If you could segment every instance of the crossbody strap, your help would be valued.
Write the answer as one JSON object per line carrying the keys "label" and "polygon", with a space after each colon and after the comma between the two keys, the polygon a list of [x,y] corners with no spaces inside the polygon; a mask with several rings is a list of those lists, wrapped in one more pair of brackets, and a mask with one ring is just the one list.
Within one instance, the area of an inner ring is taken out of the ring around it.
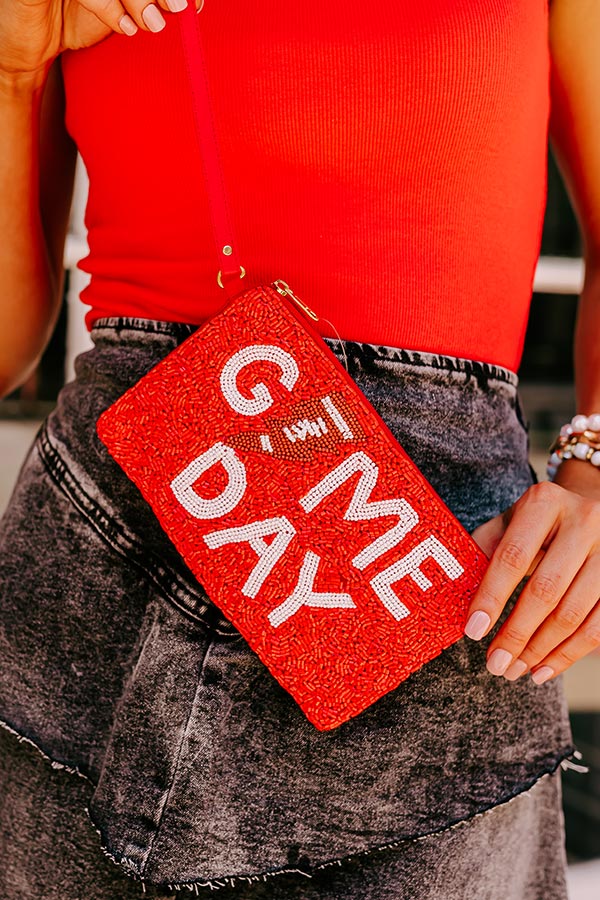
{"label": "crossbody strap", "polygon": [[245,273],[239,258],[225,187],[212,107],[201,29],[202,16],[197,14],[194,0],[189,0],[187,8],[175,17],[181,30],[184,53],[184,60],[187,70],[193,106],[194,120],[204,175],[210,216],[218,263],[217,281],[230,297],[239,292],[239,280]]}

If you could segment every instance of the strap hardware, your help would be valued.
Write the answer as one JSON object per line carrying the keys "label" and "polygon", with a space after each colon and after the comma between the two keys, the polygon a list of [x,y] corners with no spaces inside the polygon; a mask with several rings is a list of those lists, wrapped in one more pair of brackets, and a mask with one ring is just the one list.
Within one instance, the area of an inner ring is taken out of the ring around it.
{"label": "strap hardware", "polygon": [[[217,274],[217,282],[220,288],[225,288],[222,279],[222,272],[220,269]],[[242,279],[246,274],[246,270],[241,264],[239,267],[240,271],[239,278]]]}

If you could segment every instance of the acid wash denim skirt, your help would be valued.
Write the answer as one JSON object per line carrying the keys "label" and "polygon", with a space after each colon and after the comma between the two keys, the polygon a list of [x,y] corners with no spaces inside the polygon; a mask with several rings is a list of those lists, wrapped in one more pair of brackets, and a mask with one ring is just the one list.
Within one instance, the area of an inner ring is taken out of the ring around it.
{"label": "acid wash denim skirt", "polygon": [[[25,462],[0,530],[0,718],[6,730],[1,746],[21,747],[14,736],[34,746],[47,772],[77,783],[83,775],[90,835],[125,882],[149,889],[221,887],[298,873],[306,879],[345,859],[370,859],[385,850],[430,841],[429,854],[452,831],[519,807],[522,796],[535,796],[573,749],[560,678],[536,687],[528,677],[514,683],[489,675],[484,665],[488,640],[458,642],[360,715],[329,732],[318,732],[211,601],[162,531],[151,510],[96,437],[98,415],[193,331],[192,326],[138,319],[104,319],[93,329],[94,348],[78,358],[76,380],[63,388],[56,409],[43,426]],[[390,429],[468,532],[507,508],[534,482],[515,374],[501,367],[448,356],[332,340],[329,345]],[[10,817],[16,846],[23,811],[17,803]],[[536,819],[526,830],[537,839],[552,826]],[[538,890],[513,894],[505,886],[497,896],[542,899]],[[331,896],[288,887],[281,896]],[[515,878],[520,858],[508,835],[499,842],[512,848]],[[17,788],[5,775],[4,804]],[[30,779],[29,816],[36,803],[35,781]],[[544,804],[556,822],[560,816],[555,800]],[[465,867],[481,869],[470,848]],[[9,830],[0,813],[0,844]],[[480,853],[494,853],[486,837]],[[482,886],[477,897],[497,897]],[[410,872],[410,853],[399,868]],[[412,890],[411,900],[430,895]],[[37,896],[61,897],[49,889]],[[275,897],[275,892],[239,896]],[[351,896],[371,897],[365,888]]]}

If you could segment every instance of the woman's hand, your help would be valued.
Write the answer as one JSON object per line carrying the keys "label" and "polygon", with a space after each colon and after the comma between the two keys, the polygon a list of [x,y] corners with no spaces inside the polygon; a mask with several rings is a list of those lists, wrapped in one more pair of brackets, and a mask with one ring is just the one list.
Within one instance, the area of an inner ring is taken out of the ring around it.
{"label": "woman's hand", "polygon": [[561,464],[555,483],[544,482],[534,485],[507,511],[475,529],[472,536],[492,560],[470,606],[466,634],[475,639],[483,638],[496,622],[513,591],[525,576],[530,576],[512,611],[490,644],[487,657],[489,672],[514,680],[529,671],[538,685],[560,673],[600,645],[600,472],[586,462],[571,460]]}
{"label": "woman's hand", "polygon": [[[179,12],[187,6],[186,0],[158,0],[150,3],[146,0],[57,0],[0,0],[0,74],[10,77],[45,75],[52,61],[65,49],[77,49],[93,45],[113,32],[131,37],[140,29],[150,32],[159,32],[167,23],[162,12]],[[201,9],[203,0],[198,0],[196,7]]]}

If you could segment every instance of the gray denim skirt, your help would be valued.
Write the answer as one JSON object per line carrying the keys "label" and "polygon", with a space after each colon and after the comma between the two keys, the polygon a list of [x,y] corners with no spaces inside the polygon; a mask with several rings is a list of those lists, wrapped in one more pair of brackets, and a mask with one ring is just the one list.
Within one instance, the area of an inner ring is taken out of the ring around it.
{"label": "gray denim skirt", "polygon": [[[247,897],[371,897],[365,888],[350,889],[353,878],[377,885],[379,860],[397,894],[378,889],[379,897],[460,897],[459,893],[428,893],[424,873],[453,836],[447,864],[459,869],[459,833],[475,840],[463,857],[464,872],[483,863],[472,858],[475,845],[491,854],[491,836],[505,829],[513,867],[533,887],[514,893],[480,883],[478,897],[564,900],[558,779],[550,775],[573,750],[560,678],[537,688],[527,677],[514,683],[487,674],[484,642],[460,641],[360,715],[331,732],[318,732],[205,594],[162,531],[150,508],[98,441],[94,426],[99,414],[193,331],[193,326],[137,319],[100,320],[92,332],[95,348],[78,358],[76,380],[65,387],[25,462],[0,530],[0,718],[9,732],[0,743],[0,856],[27,860],[23,848],[35,832],[23,811],[42,801],[41,775],[22,776],[31,761],[14,736],[34,745],[47,775],[47,815],[38,817],[60,831],[60,815],[50,817],[52,804],[75,816],[86,805],[99,861],[102,847],[122,882],[163,894],[172,886],[197,891],[219,887]],[[328,341],[362,391],[461,523],[470,531],[514,502],[534,481],[515,374],[501,367],[458,358],[350,342]],[[346,887],[326,888],[319,872],[346,872]],[[69,900],[79,893],[46,885],[36,896]],[[531,849],[541,834],[554,835],[545,854]],[[78,784],[68,796],[56,792],[57,778]],[[3,897],[29,896],[6,882]],[[523,874],[532,866],[556,887]],[[412,878],[409,894],[400,888],[399,871]],[[81,897],[139,896],[124,890]],[[88,850],[81,850],[88,874],[93,872]]]}

